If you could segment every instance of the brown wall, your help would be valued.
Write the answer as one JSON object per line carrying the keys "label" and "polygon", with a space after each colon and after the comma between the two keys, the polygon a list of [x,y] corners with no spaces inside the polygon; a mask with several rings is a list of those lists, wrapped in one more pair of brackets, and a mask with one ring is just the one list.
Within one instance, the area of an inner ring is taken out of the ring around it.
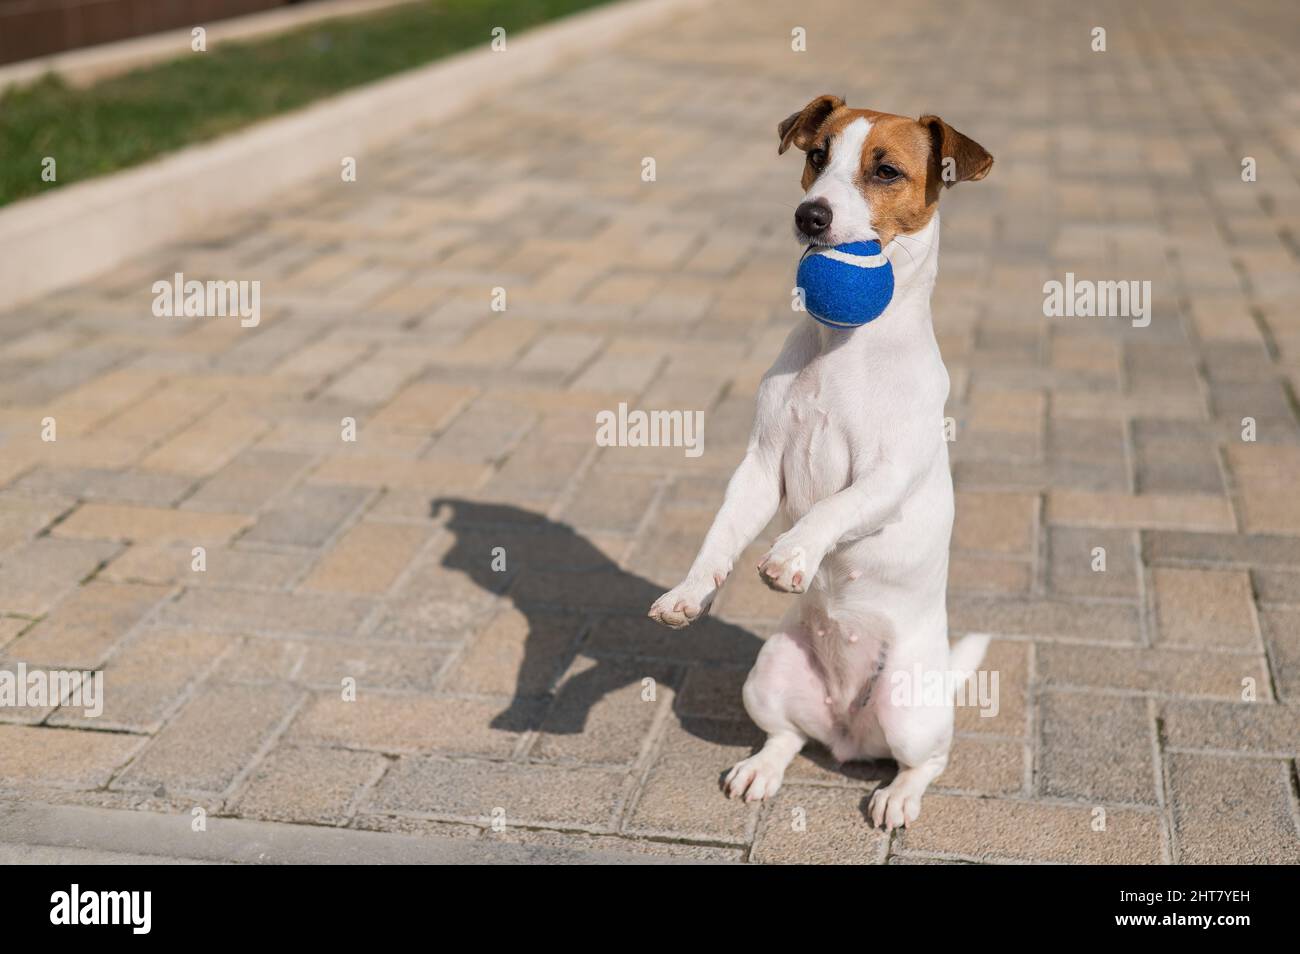
{"label": "brown wall", "polygon": [[0,0],[0,63],[7,63],[62,51],[180,27],[200,26],[213,21],[285,5],[295,0]]}

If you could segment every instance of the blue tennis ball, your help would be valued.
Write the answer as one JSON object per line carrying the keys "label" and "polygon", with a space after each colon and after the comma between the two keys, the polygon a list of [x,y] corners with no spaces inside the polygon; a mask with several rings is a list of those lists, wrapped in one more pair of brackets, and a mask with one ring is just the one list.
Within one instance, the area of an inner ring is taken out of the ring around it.
{"label": "blue tennis ball", "polygon": [[881,252],[880,242],[874,241],[810,247],[801,260],[797,271],[797,285],[803,289],[805,306],[809,314],[824,325],[840,328],[852,328],[868,323],[882,314],[892,298],[894,282],[891,264]]}

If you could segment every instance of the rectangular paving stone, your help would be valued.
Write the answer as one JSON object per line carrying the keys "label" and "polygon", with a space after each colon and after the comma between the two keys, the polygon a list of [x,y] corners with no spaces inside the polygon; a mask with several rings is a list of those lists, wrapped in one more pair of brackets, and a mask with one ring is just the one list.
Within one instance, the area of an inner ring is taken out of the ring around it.
{"label": "rectangular paving stone", "polygon": [[1175,563],[1203,564],[1238,567],[1261,566],[1279,566],[1300,567],[1300,538],[1271,535],[1240,535],[1228,533],[1214,533],[1163,531],[1142,531],[1143,560],[1148,564]]}
{"label": "rectangular paving stone", "polygon": [[1300,607],[1300,572],[1285,569],[1261,568],[1250,571],[1250,579],[1257,602],[1261,606],[1267,606],[1271,604],[1287,604]]}
{"label": "rectangular paving stone", "polygon": [[566,487],[570,479],[594,448],[594,439],[592,443],[570,443],[566,444],[530,442],[515,450],[501,468],[483,488],[488,495],[501,494],[526,498],[549,499]]}
{"label": "rectangular paving stone", "polygon": [[184,501],[183,508],[187,510],[227,512],[253,514],[273,497],[289,485],[305,470],[311,459],[308,455],[253,448],[241,453],[224,467],[201,484],[198,490]]}
{"label": "rectangular paving stone", "polygon": [[[660,507],[650,524],[639,537],[635,550],[628,561],[629,568],[648,575],[679,579],[692,564],[699,545],[716,511],[716,507],[675,505]],[[728,583],[735,586],[744,582],[744,575],[734,572]],[[747,566],[751,569],[757,566],[757,558]],[[736,565],[742,569],[746,566],[739,558]]]}
{"label": "rectangular paving stone", "polygon": [[33,624],[30,620],[18,617],[0,617],[0,650],[15,637]]}
{"label": "rectangular paving stone", "polygon": [[134,470],[111,470],[41,466],[29,472],[12,485],[20,493],[42,494],[47,493],[62,494],[85,500],[158,505],[172,505],[183,496],[193,484],[193,479],[185,476],[151,473]]}
{"label": "rectangular paving stone", "polygon": [[1029,554],[1033,552],[1036,540],[1038,500],[1037,495],[963,491],[956,494],[956,516],[954,524],[952,545],[955,549],[964,550]]}
{"label": "rectangular paving stone", "polygon": [[84,669],[97,667],[109,652],[141,619],[170,594],[170,588],[136,584],[103,583],[92,580],[10,645],[6,651],[13,659],[54,668]]}
{"label": "rectangular paving stone", "polygon": [[41,537],[0,557],[0,612],[37,617],[47,612],[61,597],[70,592],[102,563],[108,560],[121,549],[121,544],[105,541],[82,541]]}
{"label": "rectangular paving stone", "polygon": [[[64,700],[71,700],[83,681],[79,671],[57,670],[45,678],[43,685],[36,688],[35,694],[29,694],[22,705],[17,704],[17,700],[5,700],[5,704],[0,705],[0,722],[4,722],[28,725],[40,725]],[[0,654],[0,673],[17,683],[22,677],[27,662]],[[28,667],[26,671],[39,670],[45,667]],[[90,700],[77,700],[93,702],[93,695]],[[90,691],[95,691],[92,684]]]}
{"label": "rectangular paving stone", "polygon": [[340,826],[347,824],[353,813],[356,803],[371,784],[379,779],[389,762],[379,754],[324,748],[280,746],[265,758],[249,778],[247,787],[234,804],[233,810],[241,816],[303,824]]}
{"label": "rectangular paving stone", "polygon": [[539,698],[557,683],[573,656],[584,621],[579,614],[568,612],[531,611],[526,614],[514,607],[506,606],[473,638],[462,652],[446,678],[444,688],[452,692],[481,693]]}
{"label": "rectangular paving stone", "polygon": [[[296,742],[360,748],[393,753],[439,753],[453,755],[475,755],[508,758],[519,742],[519,731],[528,725],[497,729],[497,717],[507,706],[501,701],[460,697],[382,693],[358,684],[355,701],[343,700],[341,690],[317,694],[296,720],[289,736]],[[536,708],[531,712],[533,726],[541,717]]]}
{"label": "rectangular paving stone", "polygon": [[371,813],[385,812],[462,821],[489,828],[497,817],[509,828],[514,826],[568,828],[590,831],[611,831],[626,788],[625,773],[578,767],[533,766],[472,761],[447,761],[431,757],[408,757],[397,761],[365,804],[364,810]]}
{"label": "rectangular paving stone", "polygon": [[173,793],[225,793],[294,711],[301,698],[299,691],[281,686],[242,686],[209,684],[198,691],[114,782],[114,789],[165,789]]}
{"label": "rectangular paving stone", "polygon": [[751,855],[750,861],[771,864],[881,864],[888,847],[889,836],[882,831],[872,829],[862,813],[870,793],[866,788],[840,789],[800,785],[785,785],[773,801],[764,804]]}
{"label": "rectangular paving stone", "polygon": [[153,542],[177,542],[198,545],[227,542],[241,530],[252,523],[252,518],[232,513],[200,513],[154,507],[100,503],[83,504],[52,531],[56,537],[79,539],[106,539]]}
{"label": "rectangular paving stone", "polygon": [[749,756],[762,741],[762,733],[751,725],[731,721],[690,719],[679,722],[674,719],[668,724],[661,753],[651,769],[624,826],[626,832],[732,843],[749,842],[756,820],[758,804],[728,799],[721,790],[721,777],[737,762]]}
{"label": "rectangular paving stone", "polygon": [[1300,534],[1300,502],[1294,493],[1295,475],[1300,469],[1300,447],[1239,442],[1226,447],[1229,467],[1234,476],[1242,503],[1245,531],[1249,533],[1271,533]]}
{"label": "rectangular paving stone", "polygon": [[477,368],[509,365],[523,351],[537,334],[538,325],[516,316],[508,321],[502,321],[499,317],[482,324],[469,333],[462,341],[453,347],[439,350],[436,356],[436,363],[443,366]]}
{"label": "rectangular paving stone", "polygon": [[1225,750],[1281,757],[1293,757],[1300,752],[1300,707],[1286,704],[1280,705],[1265,701],[1247,702],[1224,702],[1181,700],[1168,700],[1161,703],[1161,715],[1164,746],[1175,749],[1204,749]]}
{"label": "rectangular paving stone", "polygon": [[314,547],[322,546],[337,529],[369,496],[370,492],[360,487],[308,485],[296,489],[259,515],[257,521],[241,539],[252,542]]}
{"label": "rectangular paving stone", "polygon": [[1244,679],[1252,679],[1257,687],[1267,686],[1267,677],[1263,657],[1257,655],[1216,653],[1176,649],[1145,649],[1052,643],[1037,646],[1037,674],[1042,684],[1119,689],[1136,692],[1240,699]]}
{"label": "rectangular paving stone", "polygon": [[1166,756],[1175,841],[1180,864],[1300,864],[1300,837],[1293,814],[1289,766],[1285,761],[1175,753]]}
{"label": "rectangular paving stone", "polygon": [[1224,492],[1223,480],[1214,444],[1163,440],[1137,441],[1135,488],[1139,494],[1164,494],[1173,495],[1192,494],[1218,495]]}
{"label": "rectangular paving stone", "polygon": [[1047,456],[1054,460],[1068,462],[1084,462],[1092,464],[1103,462],[1120,465],[1125,459],[1125,443],[1123,426],[1118,422],[1104,419],[1089,419],[1067,418],[1053,416],[1048,418],[1047,437]]}
{"label": "rectangular paving stone", "polygon": [[134,351],[129,345],[115,342],[97,341],[84,344],[62,354],[57,361],[45,362],[27,374],[6,379],[0,389],[0,402],[23,404],[44,403],[93,379],[101,373],[131,357]]}
{"label": "rectangular paving stone", "polygon": [[361,689],[398,690],[426,692],[432,690],[450,655],[450,650],[376,643],[370,641],[292,640],[279,638],[247,637],[222,658],[217,674],[225,681],[260,683],[291,682],[315,689],[340,690],[345,678],[353,678]]}
{"label": "rectangular paving stone", "polygon": [[1022,794],[1026,789],[1025,770],[1027,747],[1021,740],[966,734],[959,734],[954,740],[950,752],[948,765],[934,785],[937,790],[953,791],[994,796]]}
{"label": "rectangular paving stone", "polygon": [[644,518],[663,481],[650,476],[592,473],[584,479],[563,514],[564,521],[574,527],[586,530],[604,530],[625,533],[633,533]]}
{"label": "rectangular paving stone", "polygon": [[1044,397],[1041,393],[1032,391],[1002,390],[987,389],[971,394],[969,429],[970,435],[1016,434],[1036,440],[1043,428],[1045,405]]}
{"label": "rectangular paving stone", "polygon": [[323,379],[342,370],[360,358],[367,351],[363,344],[348,344],[326,340],[309,345],[295,352],[273,370],[277,374],[318,379]]}
{"label": "rectangular paving stone", "polygon": [[1137,600],[1140,594],[1136,536],[1133,531],[1121,529],[1081,528],[1055,526],[1048,529],[1048,587],[1054,594]]}
{"label": "rectangular paving stone", "polygon": [[[129,547],[100,572],[97,579],[113,582],[138,582],[158,584],[178,583],[187,586],[248,587],[264,589],[285,589],[306,572],[315,556],[300,551],[290,552],[233,548],[228,546],[204,547],[202,562],[197,564],[194,548],[184,544],[172,545],[137,544]],[[196,564],[204,568],[196,571]]]}
{"label": "rectangular paving stone", "polygon": [[1236,524],[1227,498],[1201,494],[1160,494],[1130,495],[1069,490],[1053,490],[1048,494],[1046,508],[1047,523],[1081,526],[1234,532]]}
{"label": "rectangular paving stone", "polygon": [[157,733],[166,717],[188,689],[204,676],[215,661],[231,644],[230,638],[198,632],[146,628],[124,643],[103,666],[103,712],[91,718],[80,708],[63,706],[49,718],[49,724],[149,733]]}
{"label": "rectangular paving stone", "polygon": [[517,557],[519,546],[509,530],[482,535],[474,529],[444,536],[421,556],[383,603],[386,611],[373,635],[375,639],[426,644],[438,642],[461,643],[486,624],[495,615],[501,601],[498,594],[508,583],[510,573],[493,571],[493,546],[505,547],[508,568]]}
{"label": "rectangular paving stone", "polygon": [[378,351],[353,366],[332,380],[324,393],[327,397],[362,409],[381,404],[390,399],[405,381],[420,374],[429,361],[419,353],[396,353],[381,347]]}
{"label": "rectangular paving stone", "polygon": [[373,608],[371,601],[329,594],[296,594],[200,588],[186,590],[159,613],[159,621],[165,624],[188,626],[216,631],[346,638],[353,638],[360,634]]}
{"label": "rectangular paving stone", "polygon": [[358,487],[407,489],[420,491],[434,496],[467,493],[477,488],[488,471],[487,465],[453,460],[405,460],[358,454],[329,457],[311,476],[311,481],[323,484],[348,484]]}
{"label": "rectangular paving stone", "polygon": [[1136,606],[1126,603],[1031,599],[996,599],[962,594],[948,599],[950,633],[983,632],[1007,636],[1027,636],[1041,639],[1060,638],[1085,639],[1122,644],[1137,644],[1141,637],[1140,617]]}
{"label": "rectangular paving stone", "polygon": [[581,654],[569,669],[540,725],[540,732],[529,752],[530,759],[630,765],[637,760],[646,744],[657,714],[665,704],[671,704],[676,671],[664,663],[598,659]]}
{"label": "rectangular paving stone", "polygon": [[478,392],[475,387],[445,384],[435,381],[420,381],[408,385],[364,423],[363,434],[371,429],[403,431],[425,435],[440,431]]}
{"label": "rectangular paving stone", "polygon": [[585,334],[569,334],[557,332],[544,335],[536,341],[516,364],[515,370],[526,373],[539,373],[566,376],[572,374],[585,365],[601,346],[603,340],[600,336]]}
{"label": "rectangular paving stone", "polygon": [[369,522],[363,522],[348,530],[301,584],[301,589],[328,592],[382,595],[395,583],[430,534],[426,527]]}
{"label": "rectangular paving stone", "polygon": [[117,767],[125,763],[144,741],[141,737],[128,734],[35,726],[0,724],[0,777],[12,784],[93,789],[105,785]]}
{"label": "rectangular paving stone", "polygon": [[1025,595],[1030,591],[1033,568],[1029,559],[997,559],[984,554],[974,554],[952,553],[949,562],[949,590],[954,593]]}
{"label": "rectangular paving stone", "polygon": [[1279,697],[1288,702],[1300,702],[1300,611],[1279,609],[1261,612],[1260,620],[1264,638],[1269,650],[1273,674]]}
{"label": "rectangular paving stone", "polygon": [[1031,646],[1025,642],[995,639],[990,642],[975,678],[975,695],[967,694],[966,699],[979,703],[980,673],[984,673],[984,690],[991,695],[993,688],[992,676],[997,675],[996,711],[976,705],[958,705],[955,712],[955,725],[958,732],[995,735],[1018,739],[1026,734],[1026,709],[1029,692],[1029,661]]}
{"label": "rectangular paving stone", "polygon": [[697,717],[743,721],[749,718],[743,707],[742,696],[743,686],[749,672],[749,668],[694,665],[687,670],[681,689],[674,703],[674,711],[684,717]]}
{"label": "rectangular paving stone", "polygon": [[530,409],[495,399],[489,394],[475,401],[445,428],[425,455],[430,459],[457,460],[480,463],[491,462],[504,457],[535,423],[536,415]]}
{"label": "rectangular paving stone", "polygon": [[1159,645],[1251,650],[1260,646],[1249,576],[1244,571],[1234,570],[1219,571],[1196,569],[1157,567],[1152,571],[1157,619],[1158,641]]}
{"label": "rectangular paving stone", "polygon": [[1038,771],[1039,791],[1046,796],[1097,802],[1101,804],[1122,803],[1156,804],[1157,781],[1153,757],[1154,752],[1152,719],[1145,700],[1076,692],[1044,692],[1039,698],[1037,725],[1040,739]]}
{"label": "rectangular paving stone", "polygon": [[208,392],[195,391],[172,383],[118,414],[97,429],[102,436],[133,442],[142,447],[164,440],[193,421],[220,402],[220,395]]}
{"label": "rectangular paving stone", "polygon": [[923,798],[920,820],[896,838],[896,848],[907,852],[938,853],[988,861],[998,860],[1098,864],[1159,864],[1164,862],[1160,815],[1128,808],[1105,808],[1105,831],[1094,830],[1094,805],[1067,806],[1020,800],[971,798],[930,793]]}
{"label": "rectangular paving stone", "polygon": [[204,476],[215,473],[244,448],[255,441],[269,427],[265,422],[221,405],[189,426],[145,457],[140,463],[141,470],[192,476]]}

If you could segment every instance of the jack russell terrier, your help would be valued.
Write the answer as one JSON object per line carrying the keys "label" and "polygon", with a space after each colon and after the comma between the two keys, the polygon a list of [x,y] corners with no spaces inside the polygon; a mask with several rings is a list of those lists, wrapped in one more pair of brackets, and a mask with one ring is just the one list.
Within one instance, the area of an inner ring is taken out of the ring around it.
{"label": "jack russell terrier", "polygon": [[994,160],[985,149],[935,116],[909,117],[847,107],[841,98],[823,94],[779,124],[779,155],[793,145],[807,154],[801,181],[805,196],[795,213],[795,238],[813,248],[877,241],[894,272],[892,296],[878,318],[846,329],[802,320],[758,389],[756,418],[744,458],[729,482],[723,503],[685,580],[654,602],[649,617],[671,627],[682,628],[706,612],[739,556],[782,506],[791,524],[757,565],[760,577],[771,589],[801,595],[761,650],[743,688],[744,708],[768,737],[760,751],[735,765],[724,779],[726,793],[752,802],[776,794],[789,764],[810,738],[822,742],[838,762],[892,757],[900,768],[891,783],[874,790],[867,812],[874,826],[893,830],[918,818],[922,794],[947,764],[954,726],[954,702],[899,700],[889,690],[894,674],[943,673],[964,682],[983,657],[989,637],[971,634],[949,647],[945,601],[954,499],[942,419],[950,382],[932,329],[930,301],[938,267],[939,196],[944,185],[985,178]]}

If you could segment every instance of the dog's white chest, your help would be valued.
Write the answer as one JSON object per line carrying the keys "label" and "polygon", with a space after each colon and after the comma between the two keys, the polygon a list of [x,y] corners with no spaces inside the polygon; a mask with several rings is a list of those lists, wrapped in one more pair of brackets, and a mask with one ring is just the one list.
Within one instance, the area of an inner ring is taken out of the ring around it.
{"label": "dog's white chest", "polygon": [[811,367],[804,370],[791,385],[787,398],[784,423],[785,436],[782,466],[787,509],[792,519],[798,519],[817,502],[844,489],[852,480],[849,425],[842,411],[844,405],[843,396],[820,367]]}

